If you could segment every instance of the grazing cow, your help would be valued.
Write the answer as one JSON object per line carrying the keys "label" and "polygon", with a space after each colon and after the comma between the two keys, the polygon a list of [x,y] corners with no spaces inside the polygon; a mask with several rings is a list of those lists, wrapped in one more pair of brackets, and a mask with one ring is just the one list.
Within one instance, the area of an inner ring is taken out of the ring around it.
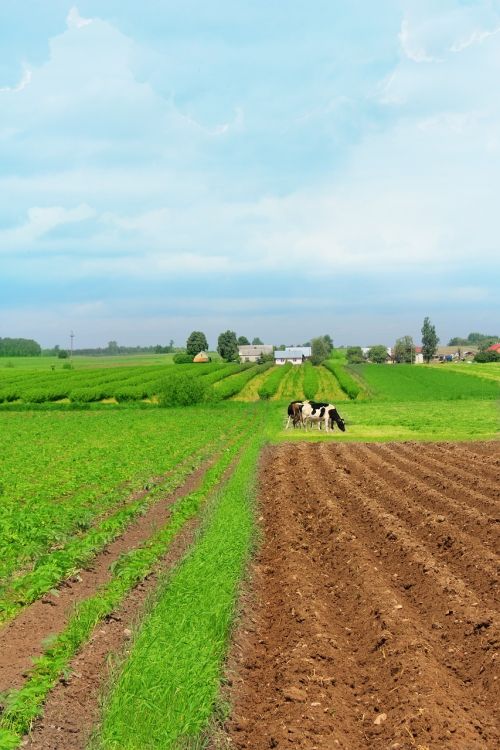
{"label": "grazing cow", "polygon": [[320,427],[323,422],[327,432],[334,429],[335,422],[341,431],[345,432],[345,422],[340,416],[335,406],[332,404],[316,402],[304,402],[302,409],[302,417],[307,428],[308,424],[317,422]]}
{"label": "grazing cow", "polygon": [[286,426],[287,430],[292,422],[294,428],[298,426],[302,426],[303,424],[302,412],[303,402],[299,401],[294,401],[289,404],[287,410],[288,418]]}

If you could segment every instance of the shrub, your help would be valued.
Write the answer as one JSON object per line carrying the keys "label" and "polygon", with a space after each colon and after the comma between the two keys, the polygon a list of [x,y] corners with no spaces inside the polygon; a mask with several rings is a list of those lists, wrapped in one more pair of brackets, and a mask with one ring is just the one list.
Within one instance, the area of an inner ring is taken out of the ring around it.
{"label": "shrub", "polygon": [[478,351],[474,357],[475,362],[483,363],[494,362],[500,361],[500,354],[494,350],[489,351]]}
{"label": "shrub", "polygon": [[205,400],[207,393],[207,388],[203,378],[197,378],[187,374],[167,378],[161,387],[158,395],[159,399],[159,405],[163,407],[186,406],[199,403]]}
{"label": "shrub", "polygon": [[193,356],[186,353],[176,353],[173,358],[173,362],[176,364],[191,364],[193,361]]}

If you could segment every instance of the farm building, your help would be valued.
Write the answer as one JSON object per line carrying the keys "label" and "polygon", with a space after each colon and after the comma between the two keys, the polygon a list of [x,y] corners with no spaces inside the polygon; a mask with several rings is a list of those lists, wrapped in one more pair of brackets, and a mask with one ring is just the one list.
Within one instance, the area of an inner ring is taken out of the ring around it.
{"label": "farm building", "polygon": [[210,359],[207,353],[203,351],[201,351],[193,358],[193,362],[198,363],[206,363],[210,361]]}
{"label": "farm building", "polygon": [[273,345],[242,345],[238,347],[239,358],[243,362],[256,362],[260,357],[264,355],[268,355],[273,353]]}
{"label": "farm building", "polygon": [[288,348],[284,350],[274,352],[275,365],[282,365],[290,362],[295,365],[299,365],[311,357],[311,347],[297,347],[293,348]]}
{"label": "farm building", "polygon": [[493,344],[487,348],[487,351],[494,351],[498,353],[500,353],[500,343],[497,343]]}

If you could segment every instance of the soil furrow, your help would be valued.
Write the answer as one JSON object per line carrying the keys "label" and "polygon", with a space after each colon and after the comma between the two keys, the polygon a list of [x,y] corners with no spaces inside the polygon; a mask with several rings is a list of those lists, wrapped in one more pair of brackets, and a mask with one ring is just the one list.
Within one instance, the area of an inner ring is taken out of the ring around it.
{"label": "soil furrow", "polygon": [[[462,520],[462,525],[469,523],[469,530],[483,528],[484,543],[488,543],[488,536],[498,540],[499,529],[498,519],[490,515],[492,508],[488,501],[483,504],[482,500],[477,500],[477,506],[471,500],[467,500],[466,493],[438,490],[433,485],[435,480],[432,474],[428,471],[421,474],[419,479],[415,474],[415,464],[418,459],[417,457],[412,461],[401,456],[394,456],[389,447],[367,444],[366,449],[374,456],[378,456],[383,468],[384,475],[395,477],[395,481],[400,481],[410,496],[416,498],[420,502],[422,498],[428,498],[432,503],[433,507],[441,508],[441,512],[447,514],[454,511]],[[494,544],[492,548],[498,548],[498,544]]]}
{"label": "soil furrow", "polygon": [[[322,750],[335,748],[384,750],[447,747],[451,750],[488,750],[500,741],[493,714],[498,700],[498,681],[494,672],[495,623],[491,619],[496,614],[476,605],[473,592],[443,564],[437,563],[425,545],[414,539],[410,496],[418,504],[419,489],[404,482],[390,482],[392,514],[386,510],[387,486],[375,483],[372,470],[366,471],[366,451],[355,445],[297,445],[276,447],[266,455],[261,476],[261,506],[265,537],[254,572],[250,611],[241,624],[230,662],[232,716],[227,723],[228,747],[257,750],[291,747]],[[436,528],[428,525],[429,539],[434,542]]]}
{"label": "soil furrow", "polygon": [[[498,486],[498,479],[500,475],[500,468],[490,467],[489,461],[484,460],[478,461],[466,460],[465,457],[457,460],[453,460],[453,451],[440,450],[440,445],[432,444],[419,446],[419,466],[424,465],[447,481],[451,481],[456,486],[465,483],[474,490],[492,497],[500,502]],[[406,443],[400,443],[401,453],[406,456],[413,451],[413,446]]]}
{"label": "soil furrow", "polygon": [[352,522],[352,532],[362,528],[366,542],[386,569],[400,582],[400,594],[420,610],[422,616],[429,619],[436,614],[436,601],[440,606],[441,614],[435,629],[441,631],[440,638],[461,641],[464,646],[451,656],[443,654],[448,668],[464,680],[481,670],[484,680],[493,680],[490,648],[483,649],[482,639],[468,637],[481,631],[480,623],[488,623],[488,641],[496,642],[499,638],[495,621],[496,613],[482,603],[476,593],[470,589],[462,579],[454,575],[445,563],[437,561],[427,546],[414,539],[412,531],[393,514],[388,512],[372,495],[370,488],[363,488],[364,464],[356,457],[356,450],[348,454],[349,474],[340,475],[334,458],[324,444],[318,452],[318,458],[334,464],[331,480],[339,485],[338,501],[348,514],[356,514]]}
{"label": "soil furrow", "polygon": [[446,498],[461,503],[464,511],[475,517],[484,513],[492,524],[499,522],[498,515],[488,515],[498,513],[498,490],[495,498],[489,496],[482,492],[478,492],[468,487],[466,483],[461,484],[449,481],[447,478],[443,478],[440,473],[433,470],[426,471],[421,480],[416,472],[420,462],[416,463],[415,457],[409,458],[389,444],[381,446],[376,446],[385,457],[387,453],[391,454],[386,463],[398,466],[409,473],[417,484],[428,491],[432,490]]}
{"label": "soil furrow", "polygon": [[393,512],[411,527],[424,544],[431,542],[435,554],[453,569],[457,566],[460,576],[465,577],[474,589],[489,598],[498,580],[500,558],[486,546],[488,537],[492,535],[490,524],[463,523],[463,517],[453,508],[441,503],[437,507],[430,497],[420,491],[417,504],[407,498],[406,494],[393,491],[397,484],[397,475],[387,470],[382,458],[364,446],[359,446],[359,451],[365,471],[369,472],[371,477],[371,486],[386,509]]}
{"label": "soil furrow", "polygon": [[459,467],[465,466],[470,467],[470,471],[473,476],[486,476],[490,479],[496,480],[500,471],[500,442],[491,441],[488,453],[483,452],[477,449],[477,443],[467,444],[467,448],[462,448],[461,444],[449,444],[451,448],[447,451],[451,456],[451,460]]}

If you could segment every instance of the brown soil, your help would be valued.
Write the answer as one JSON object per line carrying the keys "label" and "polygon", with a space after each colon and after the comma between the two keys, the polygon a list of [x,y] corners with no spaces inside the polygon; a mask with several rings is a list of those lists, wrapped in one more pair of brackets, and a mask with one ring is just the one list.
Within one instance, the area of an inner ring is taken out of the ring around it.
{"label": "brown soil", "polygon": [[491,750],[500,744],[497,709],[500,704],[498,673],[495,660],[499,639],[497,592],[499,552],[500,451],[498,443],[357,445],[324,443],[281,445],[266,452],[261,477],[261,509],[264,540],[252,573],[253,582],[228,666],[229,696],[233,709],[222,736],[213,746],[257,750],[294,747],[306,750],[359,749],[380,750]]}
{"label": "brown soil", "polygon": [[207,461],[171,494],[158,500],[122,534],[93,559],[91,565],[76,576],[62,582],[54,593],[49,593],[21,611],[17,618],[9,623],[0,630],[0,692],[20,687],[34,658],[42,653],[44,640],[63,630],[75,605],[95,592],[97,588],[110,579],[110,566],[125,552],[138,546],[151,536],[154,531],[165,523],[172,505],[178,499],[196,489],[211,460]]}

